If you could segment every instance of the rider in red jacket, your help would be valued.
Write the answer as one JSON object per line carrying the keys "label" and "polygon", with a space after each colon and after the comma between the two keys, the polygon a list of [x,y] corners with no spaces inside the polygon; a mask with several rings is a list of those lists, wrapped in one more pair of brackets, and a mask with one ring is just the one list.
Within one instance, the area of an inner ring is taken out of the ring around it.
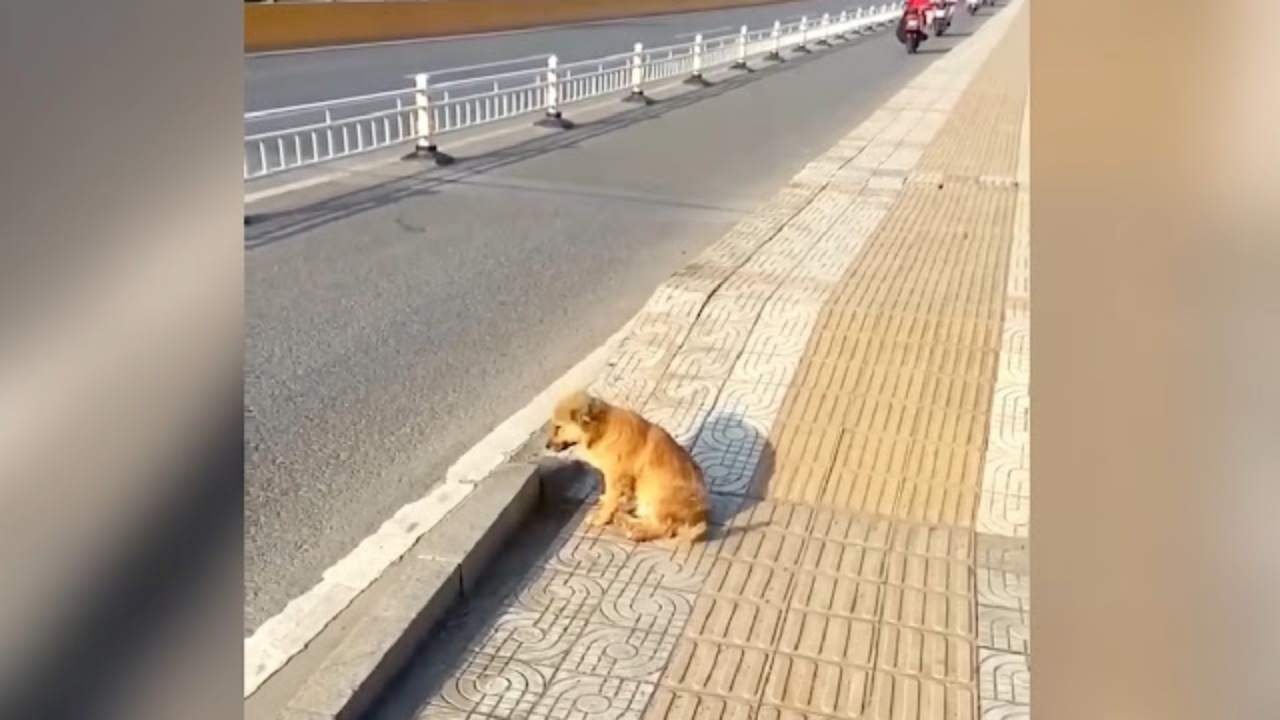
{"label": "rider in red jacket", "polygon": [[910,13],[915,12],[919,13],[922,29],[925,27],[927,18],[929,17],[928,13],[932,11],[934,0],[906,0],[903,17],[899,21],[897,32],[899,41],[905,43],[905,24],[906,16]]}

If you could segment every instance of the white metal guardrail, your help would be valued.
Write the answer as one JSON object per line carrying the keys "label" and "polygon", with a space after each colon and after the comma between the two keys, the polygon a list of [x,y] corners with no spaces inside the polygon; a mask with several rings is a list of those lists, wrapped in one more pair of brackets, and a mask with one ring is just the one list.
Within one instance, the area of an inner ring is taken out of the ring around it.
{"label": "white metal guardrail", "polygon": [[[448,157],[437,150],[436,139],[443,135],[540,112],[542,124],[570,128],[561,108],[576,102],[617,94],[629,101],[648,102],[645,88],[683,76],[691,84],[705,83],[704,72],[726,67],[745,68],[754,59],[781,60],[785,52],[810,52],[814,46],[826,46],[834,39],[896,23],[901,11],[900,1],[875,7],[789,22],[775,21],[771,27],[755,30],[742,26],[738,32],[706,38],[698,33],[691,42],[649,49],[638,42],[630,52],[562,65],[553,54],[417,74],[413,86],[402,89],[244,114],[244,180],[251,180],[413,142],[415,153],[444,162]],[[488,70],[489,74],[448,80],[450,76],[465,75]]]}

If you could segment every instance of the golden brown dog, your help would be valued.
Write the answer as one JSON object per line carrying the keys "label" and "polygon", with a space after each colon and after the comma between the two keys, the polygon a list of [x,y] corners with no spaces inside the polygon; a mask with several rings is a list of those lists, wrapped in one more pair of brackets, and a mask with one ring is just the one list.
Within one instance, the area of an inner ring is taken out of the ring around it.
{"label": "golden brown dog", "polygon": [[[559,452],[576,446],[582,459],[603,473],[604,488],[596,509],[588,519],[590,525],[598,527],[614,522],[632,539],[640,542],[662,538],[678,538],[691,543],[705,536],[708,516],[707,496],[701,470],[686,451],[663,429],[629,410],[612,405],[579,391],[566,397],[555,406],[547,448]],[[634,504],[633,513],[624,509]]]}

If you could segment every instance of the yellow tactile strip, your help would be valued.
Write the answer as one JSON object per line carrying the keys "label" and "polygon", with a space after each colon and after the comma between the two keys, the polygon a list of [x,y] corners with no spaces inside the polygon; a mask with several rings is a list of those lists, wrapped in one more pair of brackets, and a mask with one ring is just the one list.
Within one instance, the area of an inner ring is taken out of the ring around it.
{"label": "yellow tactile strip", "polygon": [[[1023,34],[1013,33],[995,49],[921,159],[921,171],[907,186],[823,310],[772,431],[773,463],[759,468],[752,494],[773,500],[810,503],[925,522],[971,527],[977,502],[998,353],[1017,190],[1013,183],[1026,89],[1026,62],[1017,62]],[[1006,178],[1008,184],[987,182],[992,178]]]}
{"label": "yellow tactile strip", "polygon": [[922,176],[940,175],[952,178],[964,178],[1008,184],[1014,180],[1019,156],[1022,118],[1029,80],[1029,10],[1013,20],[1009,34],[992,52],[989,58],[960,99],[950,116],[946,126],[921,159],[916,172]]}

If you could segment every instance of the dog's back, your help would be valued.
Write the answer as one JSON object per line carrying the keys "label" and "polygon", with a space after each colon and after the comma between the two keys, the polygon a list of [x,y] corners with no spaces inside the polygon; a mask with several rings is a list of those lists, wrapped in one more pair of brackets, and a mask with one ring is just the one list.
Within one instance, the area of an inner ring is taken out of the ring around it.
{"label": "dog's back", "polygon": [[665,536],[677,535],[684,537],[693,534],[697,540],[705,531],[707,516],[707,500],[702,471],[686,449],[678,443],[661,427],[628,410],[620,410],[627,418],[625,422],[643,434],[644,440],[632,463],[631,471],[635,481],[636,518],[643,522],[648,521],[663,526]]}
{"label": "dog's back", "polygon": [[[708,515],[703,473],[689,453],[662,428],[628,409],[612,405],[583,393],[575,393],[561,401],[553,413],[553,431],[547,447],[560,450],[577,445],[583,459],[602,473],[606,484],[601,500],[588,522],[597,526],[615,521],[632,538],[640,541],[665,537],[693,541],[705,535]],[[634,501],[633,513],[618,512],[627,501]]]}

